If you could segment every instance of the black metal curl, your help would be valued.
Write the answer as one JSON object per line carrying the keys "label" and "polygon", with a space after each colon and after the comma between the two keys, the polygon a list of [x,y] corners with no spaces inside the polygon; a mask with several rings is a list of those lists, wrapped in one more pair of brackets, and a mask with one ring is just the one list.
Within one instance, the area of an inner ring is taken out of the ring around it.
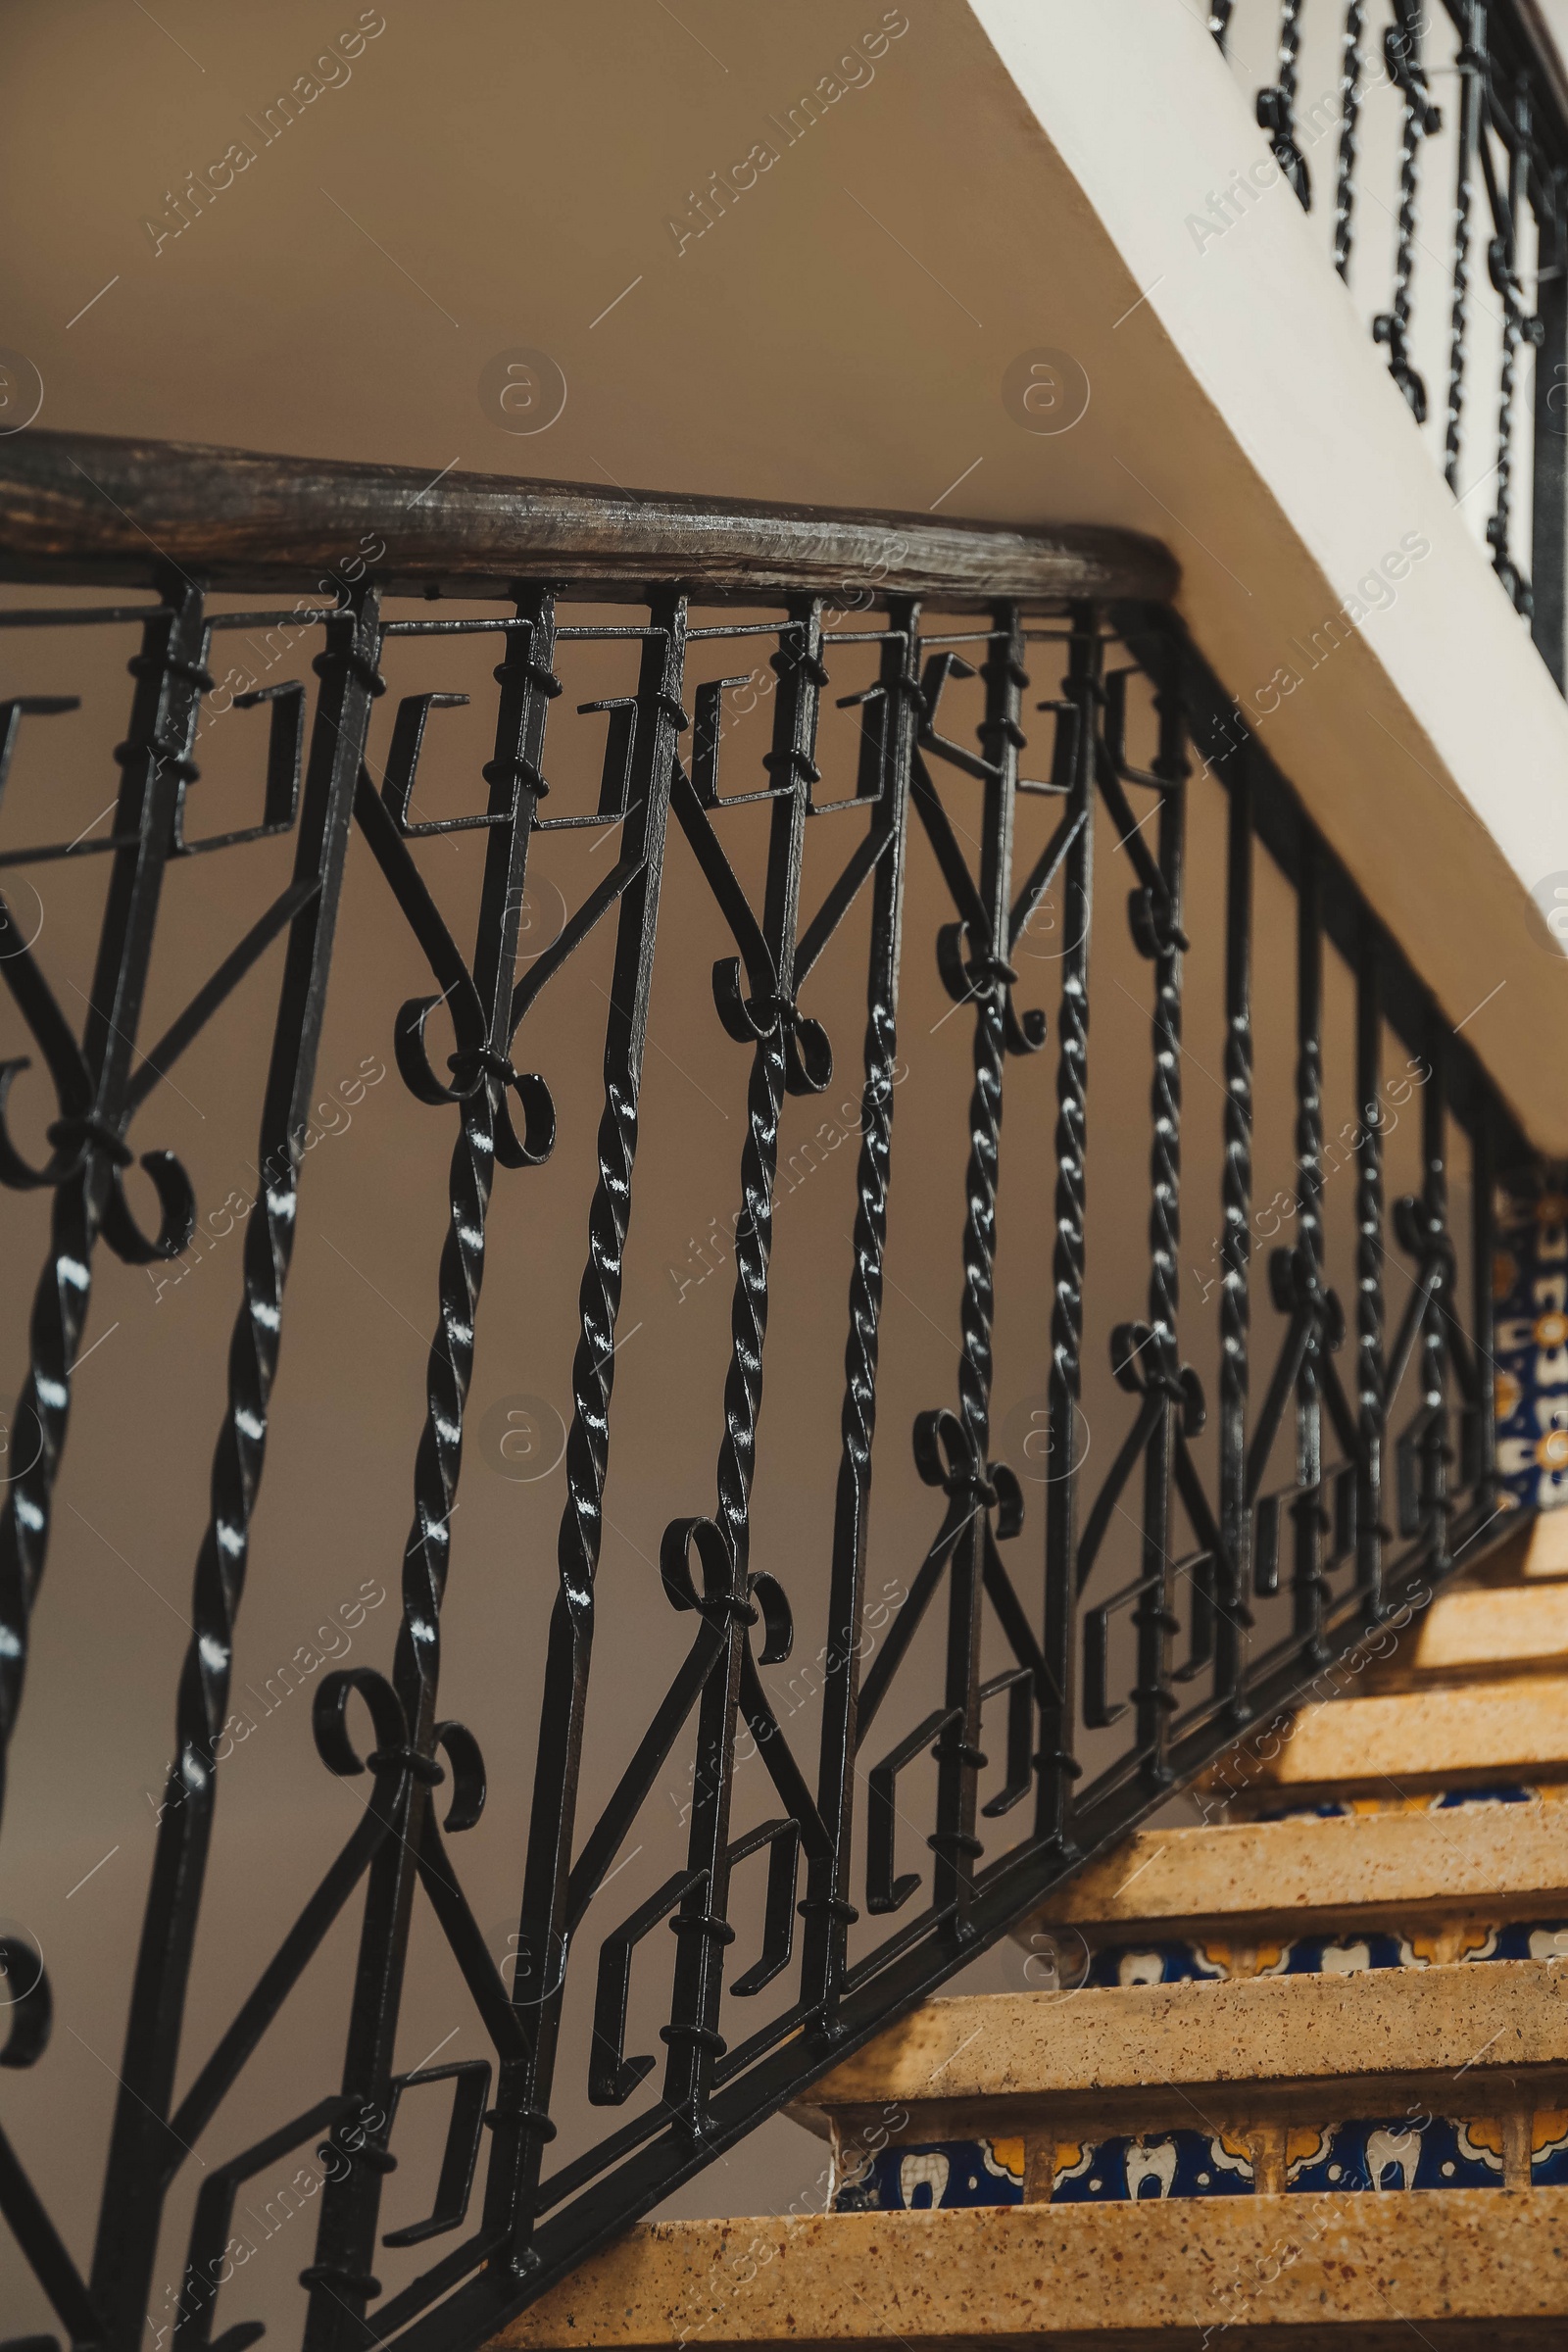
{"label": "black metal curl", "polygon": [[482,1750],[473,1733],[460,1721],[449,1719],[434,1726],[434,1743],[446,1754],[453,1774],[453,1799],[442,1825],[445,1832],[455,1835],[474,1828],[482,1817],[487,1795],[487,1776]]}
{"label": "black metal curl", "polygon": [[742,989],[740,960],[729,958],[716,961],[711,975],[715,1006],[727,1034],[740,1044],[753,1044],[777,1036],[782,1038],[785,1056],[785,1091],[796,1097],[821,1094],[831,1082],[833,1066],[831,1043],[820,1021],[801,1013],[794,999],[774,992],[747,997]]}
{"label": "black metal curl", "polygon": [[1010,963],[974,943],[968,922],[963,918],[938,928],[936,947],[938,969],[947,992],[956,1004],[995,1001],[1000,1006],[1005,1053],[1021,1056],[1039,1053],[1048,1039],[1048,1017],[1043,1007],[1028,1007],[1019,1015],[1011,993],[1021,977]]}
{"label": "black metal curl", "polygon": [[[556,1109],[550,1088],[541,1073],[516,1071],[509,1056],[477,1043],[461,1044],[446,1059],[454,1082],[444,1086],[431,1067],[425,1042],[425,1025],[442,1002],[442,997],[411,1000],[401,1007],[394,1025],[394,1054],[400,1073],[416,1098],[432,1105],[467,1102],[493,1083],[494,1148],[498,1163],[513,1169],[543,1166],[553,1152],[557,1129]],[[511,1117],[509,1095],[514,1093],[523,1111],[523,1133],[519,1139]]]}
{"label": "black metal curl", "polygon": [[[31,1057],[24,1055],[0,1062],[0,1183],[17,1192],[57,1187],[81,1171],[86,1144],[79,1131],[62,1130],[62,1122],[56,1121],[46,1134],[56,1148],[43,1168],[33,1167],[12,1141],[9,1126],[9,1096],[16,1078],[32,1067]],[[115,1152],[124,1152],[117,1137],[110,1148]]]}
{"label": "black metal curl", "polygon": [[[175,1154],[164,1149],[134,1155],[114,1126],[89,1110],[58,1117],[46,1130],[52,1157],[42,1170],[28,1164],[11,1141],[5,1115],[10,1089],[16,1077],[31,1066],[30,1058],[23,1055],[0,1064],[0,1183],[16,1190],[57,1188],[85,1173],[90,1155],[97,1154],[107,1163],[106,1192],[100,1226],[103,1240],[128,1265],[144,1265],[176,1257],[188,1247],[195,1229],[197,1211],[193,1186]],[[124,1196],[122,1171],[137,1163],[152,1181],[162,1214],[156,1236],[145,1236]]]}
{"label": "black metal curl", "polygon": [[[326,1770],[338,1777],[356,1777],[368,1769],[379,1774],[406,1769],[408,1750],[408,1723],[395,1690],[376,1669],[362,1667],[335,1670],[326,1676],[314,1696],[311,1719],[314,1741]],[[377,1745],[363,1758],[350,1738],[347,1721],[348,1701],[358,1694],[369,1711]]]}
{"label": "black metal curl", "polygon": [[[1021,1485],[1009,1464],[985,1458],[972,1420],[942,1406],[918,1413],[911,1429],[915,1466],[921,1481],[948,1496],[944,1519],[863,1686],[857,1738],[863,1740],[946,1570],[954,1580],[954,1614],[972,1629],[969,1650],[955,1675],[954,1635],[950,1628],[949,1687],[944,1703],[872,1767],[867,1777],[865,1893],[867,1912],[878,1917],[900,1910],[921,1884],[917,1874],[895,1874],[896,1784],[899,1772],[927,1747],[942,1771],[937,1827],[926,1842],[938,1859],[938,1893],[984,1850],[973,1831],[975,1779],[988,1760],[976,1743],[982,1698],[1011,1679],[979,1689],[972,1634],[982,1581],[1007,1601],[1012,1593],[995,1554],[995,1541],[1008,1541],[1021,1531],[1025,1514]],[[1009,1787],[986,1808],[993,1816],[1011,1806],[1028,1787]],[[1009,1765],[1017,1762],[1019,1709],[1010,1701]],[[955,1683],[972,1686],[961,1694]]]}
{"label": "black metal curl", "polygon": [[912,1433],[915,1467],[923,1483],[944,1492],[952,1501],[973,1504],[997,1513],[996,1534],[1001,1541],[1016,1537],[1024,1524],[1024,1498],[1018,1478],[1007,1462],[982,1460],[968,1425],[948,1408],[929,1408],[916,1416]]}
{"label": "black metal curl", "polygon": [[[674,1608],[694,1611],[713,1622],[753,1622],[756,1615],[743,1592],[736,1588],[734,1559],[723,1531],[709,1517],[675,1518],[666,1526],[661,1544],[660,1560],[662,1583]],[[690,1552],[695,1547],[702,1575],[700,1588],[691,1575]]]}
{"label": "black metal curl", "polygon": [[[0,2050],[0,2066],[23,2071],[34,2065],[48,2047],[53,2022],[53,1999],[47,1974],[39,1954],[20,1936],[0,1936],[0,1975],[8,1988],[6,2035]],[[14,1975],[30,1972],[30,1981],[20,1992],[9,1990]]]}

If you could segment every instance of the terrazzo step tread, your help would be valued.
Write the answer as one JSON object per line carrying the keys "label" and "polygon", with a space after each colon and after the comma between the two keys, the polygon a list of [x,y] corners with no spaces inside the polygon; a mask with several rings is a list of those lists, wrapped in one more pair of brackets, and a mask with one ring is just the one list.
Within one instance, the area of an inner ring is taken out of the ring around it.
{"label": "terrazzo step tread", "polygon": [[1380,1679],[1386,1673],[1432,1676],[1509,1666],[1532,1670],[1554,1658],[1568,1671],[1568,1579],[1546,1585],[1479,1583],[1452,1586],[1440,1592],[1396,1645],[1387,1667],[1377,1666],[1371,1670]]}
{"label": "terrazzo step tread", "polygon": [[1470,1805],[1443,1809],[1143,1831],[1083,1870],[1015,1933],[1026,1947],[1036,1928],[1072,1924],[1099,1941],[1124,1932],[1220,1929],[1243,1918],[1279,1923],[1289,1935],[1337,1924],[1361,1906],[1393,1919],[1413,1908],[1447,1919],[1475,1914],[1544,1917],[1568,1904],[1568,1802],[1509,1804],[1500,1823],[1496,1806]]}
{"label": "terrazzo step tread", "polygon": [[1568,2188],[1518,2191],[1257,2197],[1215,2204],[1163,2202],[667,2223],[636,2228],[537,2302],[494,2341],[512,2352],[636,2352],[637,2347],[875,2344],[931,2352],[981,2343],[1073,2352],[1410,2352],[1421,2344],[1467,2352],[1561,2351],[1568,2305]]}
{"label": "terrazzo step tread", "polygon": [[1421,1784],[1458,1786],[1467,1781],[1568,1777],[1568,1675],[1543,1672],[1375,1695],[1330,1697],[1270,1725],[1215,1767],[1203,1785],[1238,1800],[1270,1801],[1280,1792],[1321,1786],[1341,1794],[1359,1787],[1385,1791]]}
{"label": "terrazzo step tread", "polygon": [[1157,2085],[1290,2084],[1304,2092],[1317,2083],[1451,2076],[1461,2068],[1475,2096],[1497,2071],[1535,2070],[1543,2093],[1568,2071],[1568,1966],[1556,1961],[1511,1960],[1489,1963],[1086,1988],[1065,1996],[1054,1992],[956,1996],[928,2002],[822,2078],[798,2104],[826,2110],[935,2105],[954,2110],[993,2100],[1053,2099]]}

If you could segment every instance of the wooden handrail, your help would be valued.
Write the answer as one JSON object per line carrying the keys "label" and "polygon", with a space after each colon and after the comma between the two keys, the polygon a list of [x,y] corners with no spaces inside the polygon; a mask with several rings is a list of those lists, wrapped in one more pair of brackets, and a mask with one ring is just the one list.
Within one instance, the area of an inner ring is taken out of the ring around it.
{"label": "wooden handrail", "polygon": [[0,442],[0,578],[151,586],[182,573],[221,588],[317,591],[349,564],[366,565],[388,593],[503,595],[513,581],[550,579],[565,590],[612,601],[643,598],[652,583],[678,584],[706,603],[770,599],[793,593],[921,596],[947,610],[977,610],[1007,598],[1034,612],[1057,612],[1073,600],[1169,602],[1180,574],[1160,543],[1132,531],[1083,524],[1016,528],[916,515],[644,493],[518,477],[451,472],[433,479],[419,468],[277,456],[188,444],[29,431]]}

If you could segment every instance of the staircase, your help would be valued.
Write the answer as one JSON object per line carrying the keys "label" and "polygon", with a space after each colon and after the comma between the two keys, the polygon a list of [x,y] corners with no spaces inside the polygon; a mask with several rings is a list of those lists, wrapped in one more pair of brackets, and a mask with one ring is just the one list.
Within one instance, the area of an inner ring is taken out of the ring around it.
{"label": "staircase", "polygon": [[643,2226],[542,2299],[499,2340],[521,2351],[667,2344],[1045,2342],[1054,2346],[1384,2347],[1562,2345],[1568,2312],[1568,1518],[1544,1518],[1409,1620],[1360,1678],[1232,1750],[1200,1789],[1200,1826],[1147,1828],[1075,1880],[1020,1930],[1036,1990],[934,2000],[821,2081],[793,2113],[831,2143],[831,2209],[820,2216]]}

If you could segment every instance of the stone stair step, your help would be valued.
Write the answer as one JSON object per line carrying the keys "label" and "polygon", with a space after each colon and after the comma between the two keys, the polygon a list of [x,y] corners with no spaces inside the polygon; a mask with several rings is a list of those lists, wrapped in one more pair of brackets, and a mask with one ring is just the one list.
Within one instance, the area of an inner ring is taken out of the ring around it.
{"label": "stone stair step", "polygon": [[791,2112],[832,2139],[835,2208],[841,2212],[1041,2203],[1215,2200],[1314,2191],[1521,2189],[1568,2184],[1568,1969],[1554,1961],[1096,1987],[1067,1995],[984,1995],[931,2002],[832,2072]]}
{"label": "stone stair step", "polygon": [[1336,2082],[1465,2077],[1473,2082],[1507,2070],[1542,2091],[1568,2087],[1568,1967],[1556,1961],[1517,1960],[1427,1968],[1085,1988],[1073,1993],[967,1995],[930,2001],[822,2078],[801,2102],[828,2112],[883,2107],[986,2111],[998,2119],[1029,2103],[1106,2097],[1155,2086],[1276,2085],[1309,2092]]}
{"label": "stone stair step", "polygon": [[1568,1667],[1568,1580],[1534,1585],[1477,1582],[1441,1592],[1397,1645],[1388,1664],[1371,1670],[1381,1684],[1392,1677],[1447,1676],[1497,1671],[1502,1666],[1529,1673],[1554,1662]]}
{"label": "stone stair step", "polygon": [[1263,1727],[1213,1768],[1201,1785],[1209,1799],[1252,1810],[1306,1802],[1317,1795],[1344,1800],[1361,1792],[1398,1799],[1416,1790],[1500,1784],[1525,1787],[1568,1781],[1568,1675],[1544,1672],[1361,1696],[1326,1695]]}
{"label": "stone stair step", "polygon": [[514,2352],[630,2352],[677,2345],[902,2346],[905,2352],[952,2352],[978,2343],[1080,2352],[1410,2352],[1423,2344],[1445,2352],[1561,2352],[1568,2305],[1568,2187],[1523,2193],[1348,2194],[1235,2199],[1200,2206],[1177,2201],[669,2223],[635,2229],[536,2303],[496,2340]]}
{"label": "stone stair step", "polygon": [[1142,1831],[1077,1875],[1015,1933],[1024,1947],[1068,1953],[1071,1938],[1049,1932],[1072,1929],[1091,1950],[1108,1943],[1213,1936],[1252,1944],[1287,1940],[1316,1930],[1381,1923],[1391,1927],[1562,1918],[1568,1911],[1568,1802],[1537,1801],[1499,1808],[1485,1804]]}

